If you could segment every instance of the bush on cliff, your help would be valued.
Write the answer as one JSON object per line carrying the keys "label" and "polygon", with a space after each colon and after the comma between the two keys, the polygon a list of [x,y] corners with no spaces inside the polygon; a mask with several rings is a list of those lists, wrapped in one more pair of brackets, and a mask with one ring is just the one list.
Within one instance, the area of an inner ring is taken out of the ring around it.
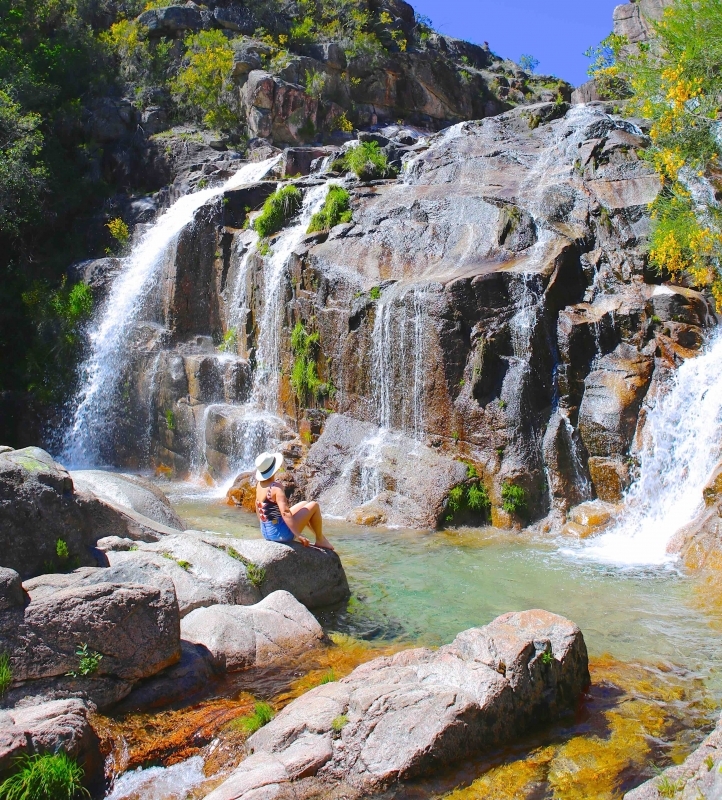
{"label": "bush on cliff", "polygon": [[307,233],[312,233],[320,231],[328,231],[336,225],[350,222],[352,218],[352,213],[350,209],[350,194],[340,186],[332,185],[329,189],[325,202],[320,211],[313,215]]}
{"label": "bush on cliff", "polygon": [[54,754],[23,755],[16,761],[16,771],[0,785],[0,800],[73,800],[82,796],[91,797],[82,784],[84,773],[83,769],[64,752]]}
{"label": "bush on cliff", "polygon": [[653,27],[655,42],[631,48],[616,36],[605,41],[607,48],[598,54],[591,71],[597,80],[621,87],[621,95],[631,95],[630,106],[653,123],[650,132],[651,144],[645,154],[662,180],[663,188],[653,206],[650,261],[658,270],[678,279],[685,273],[696,286],[709,288],[722,309],[722,212],[699,181],[706,176],[718,181],[721,168],[722,143],[719,137],[719,99],[722,94],[722,0],[676,0]]}
{"label": "bush on cliff", "polygon": [[232,44],[220,30],[209,30],[188,36],[185,41],[187,49],[183,67],[172,83],[172,90],[180,105],[209,127],[224,130],[235,128],[239,121],[238,91],[231,78],[234,54]]}
{"label": "bush on cliff", "polygon": [[260,214],[254,222],[254,228],[261,238],[265,238],[274,234],[281,230],[284,226],[301,208],[303,199],[300,190],[293,186],[287,186],[278,190],[267,199]]}
{"label": "bush on cliff", "polygon": [[359,179],[365,181],[392,176],[396,172],[389,167],[386,154],[380,149],[377,142],[362,142],[357,145],[348,149],[343,159],[346,168],[356,174]]}

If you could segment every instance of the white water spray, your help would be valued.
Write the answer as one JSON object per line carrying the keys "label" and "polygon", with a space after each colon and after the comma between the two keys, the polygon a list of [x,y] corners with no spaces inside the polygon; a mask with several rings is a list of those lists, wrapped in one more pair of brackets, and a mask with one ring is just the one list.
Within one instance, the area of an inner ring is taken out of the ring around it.
{"label": "white water spray", "polygon": [[133,770],[125,773],[117,778],[111,792],[107,795],[106,800],[184,800],[197,795],[192,791],[207,780],[203,770],[203,760],[199,755],[166,768],[160,767]]}
{"label": "white water spray", "polygon": [[144,302],[158,277],[162,265],[174,248],[181,231],[192,222],[196,211],[225,192],[261,180],[280,159],[276,158],[259,163],[245,164],[224,184],[187,195],[175,202],[142,237],[126,260],[123,268],[113,283],[102,314],[90,333],[91,355],[82,368],[83,383],[76,397],[73,421],[64,437],[63,457],[66,463],[76,466],[96,463],[99,457],[98,441],[111,422],[118,384],[130,349],[132,333],[142,311]]}
{"label": "white water spray", "polygon": [[718,335],[703,354],[687,361],[679,368],[669,391],[660,397],[649,413],[645,427],[646,448],[642,453],[639,478],[628,492],[623,516],[613,529],[592,540],[576,553],[586,558],[625,566],[644,565],[659,565],[674,560],[667,552],[667,546],[675,533],[694,519],[703,507],[702,492],[722,453],[722,335]]}

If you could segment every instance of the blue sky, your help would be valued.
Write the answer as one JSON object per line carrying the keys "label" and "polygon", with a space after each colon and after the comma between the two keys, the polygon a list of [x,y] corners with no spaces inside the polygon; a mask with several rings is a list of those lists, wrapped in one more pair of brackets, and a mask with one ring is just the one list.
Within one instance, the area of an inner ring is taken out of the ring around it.
{"label": "blue sky", "polygon": [[409,0],[418,12],[431,18],[436,30],[451,36],[479,43],[488,41],[493,52],[517,61],[522,54],[531,54],[541,62],[537,72],[555,75],[577,85],[587,80],[586,72],[588,61],[582,54],[591,45],[596,44],[611,32],[613,8],[625,0]]}

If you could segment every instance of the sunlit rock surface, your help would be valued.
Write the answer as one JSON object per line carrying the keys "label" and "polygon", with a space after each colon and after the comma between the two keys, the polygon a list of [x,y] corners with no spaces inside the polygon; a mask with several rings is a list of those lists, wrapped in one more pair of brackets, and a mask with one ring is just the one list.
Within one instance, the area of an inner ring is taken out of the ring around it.
{"label": "sunlit rock surface", "polygon": [[313,776],[322,783],[343,784],[351,796],[381,789],[396,781],[427,774],[442,764],[452,762],[514,738],[531,727],[545,724],[572,709],[589,682],[587,653],[581,631],[570,621],[541,610],[504,615],[485,627],[466,631],[438,651],[412,650],[366,663],[342,680],[315,688],[286,707],[275,719],[248,740],[249,756],[225,783],[207,796],[209,800],[234,800],[250,796],[263,787],[270,797],[286,796],[289,787],[298,798],[317,791],[319,783],[286,785]]}

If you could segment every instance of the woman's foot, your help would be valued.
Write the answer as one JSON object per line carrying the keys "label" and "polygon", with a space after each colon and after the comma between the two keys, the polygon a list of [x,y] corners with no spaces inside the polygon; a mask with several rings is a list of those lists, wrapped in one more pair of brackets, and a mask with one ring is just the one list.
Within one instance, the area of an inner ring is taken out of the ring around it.
{"label": "woman's foot", "polygon": [[296,541],[300,543],[305,547],[311,546],[310,545],[310,541],[304,536],[300,535],[296,537]]}
{"label": "woman's foot", "polygon": [[333,551],[335,551],[335,549],[327,539],[323,536],[321,537],[317,537],[314,546]]}

